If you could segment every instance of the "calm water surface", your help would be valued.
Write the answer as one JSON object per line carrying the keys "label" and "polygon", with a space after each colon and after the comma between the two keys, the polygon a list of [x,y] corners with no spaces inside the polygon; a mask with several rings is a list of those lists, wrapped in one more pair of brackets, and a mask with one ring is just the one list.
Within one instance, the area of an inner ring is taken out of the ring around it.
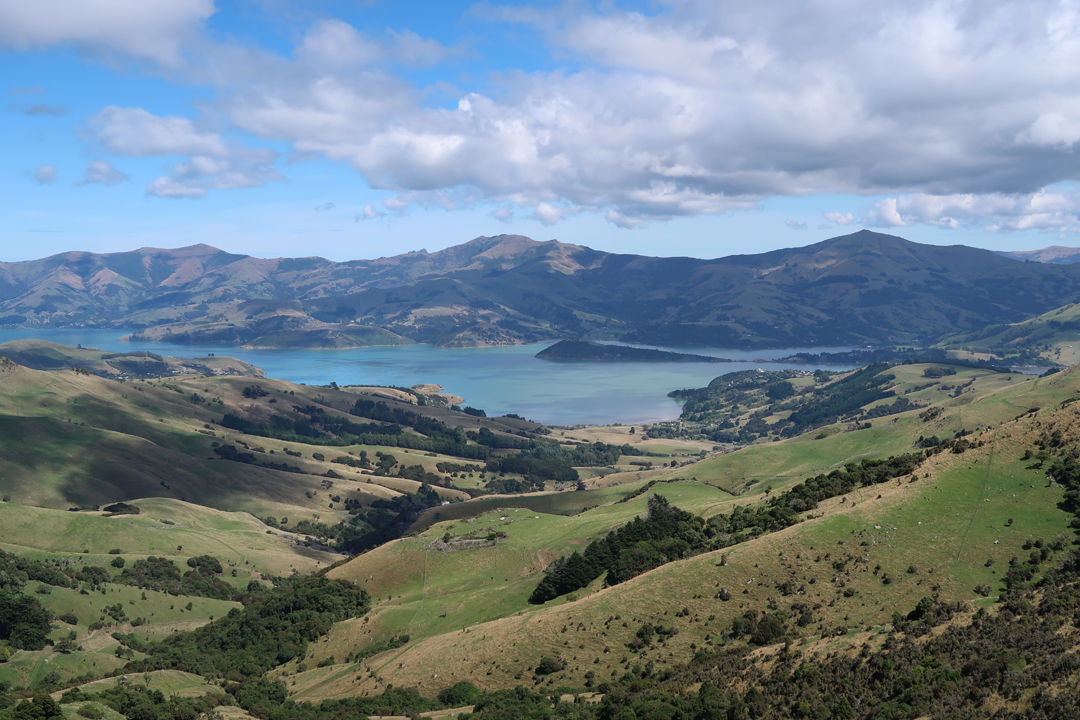
{"label": "calm water surface", "polygon": [[[115,352],[143,350],[176,357],[199,357],[211,352],[240,358],[265,370],[268,376],[311,385],[325,385],[330,383],[410,386],[422,383],[438,383],[447,392],[464,397],[466,404],[486,410],[490,416],[514,413],[543,423],[565,425],[584,423],[637,423],[678,418],[681,403],[666,396],[673,389],[704,386],[714,378],[727,372],[755,368],[848,369],[852,366],[791,365],[771,363],[601,363],[539,360],[532,356],[552,343],[491,348],[439,349],[429,345],[331,350],[252,350],[220,345],[176,345],[164,343],[129,343],[119,339],[127,331],[74,329],[70,330],[1,330],[0,342],[33,337],[73,346],[78,344]],[[838,351],[850,348],[806,348],[746,351],[711,348],[661,348],[675,351],[741,360],[782,358],[801,351]]]}

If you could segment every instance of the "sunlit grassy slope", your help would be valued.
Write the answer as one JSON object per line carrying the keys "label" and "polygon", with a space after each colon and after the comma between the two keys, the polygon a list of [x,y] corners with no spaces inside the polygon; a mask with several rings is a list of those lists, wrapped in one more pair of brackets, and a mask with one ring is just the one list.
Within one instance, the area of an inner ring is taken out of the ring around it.
{"label": "sunlit grassy slope", "polygon": [[11,503],[0,504],[0,549],[32,557],[63,556],[100,565],[110,560],[109,551],[118,548],[128,560],[153,555],[179,560],[198,555],[213,555],[223,562],[239,567],[247,577],[254,573],[285,576],[295,570],[306,573],[339,560],[340,556],[311,549],[290,540],[287,533],[272,531],[248,513],[230,513],[170,499],[150,498],[131,501],[143,511],[138,515],[107,517],[102,513],[69,512],[15,505]]}
{"label": "sunlit grassy slope", "polygon": [[1080,303],[1071,303],[1017,323],[991,326],[972,333],[958,333],[939,344],[943,347],[961,348],[976,352],[994,348],[1004,349],[1006,356],[1012,347],[1023,347],[1037,349],[1044,359],[1060,364],[1073,365],[1080,361]]}
{"label": "sunlit grassy slope", "polygon": [[[948,385],[967,385],[958,397],[934,387],[911,394],[944,410],[927,422],[917,412],[876,420],[873,428],[818,437],[818,433],[712,458],[662,474],[698,478],[653,487],[674,504],[705,516],[725,511],[730,505],[761,502],[766,486],[776,492],[811,474],[857,459],[907,452],[919,436],[950,435],[963,426],[986,444],[959,455],[944,453],[927,460],[913,476],[825,501],[802,524],[740,545],[667,565],[606,590],[601,583],[537,608],[525,602],[545,564],[643,511],[645,496],[563,518],[521,508],[490,511],[465,524],[460,518],[436,523],[423,533],[361,556],[331,572],[364,585],[377,604],[370,617],[336,625],[327,642],[313,649],[307,667],[333,656],[338,664],[301,673],[288,681],[299,698],[313,699],[373,691],[385,683],[417,685],[428,694],[464,678],[488,689],[532,682],[531,670],[543,655],[558,655],[568,664],[565,671],[544,681],[579,687],[590,670],[598,680],[625,672],[624,662],[665,664],[683,658],[727,629],[733,618],[750,609],[810,607],[814,622],[801,631],[805,637],[833,636],[889,623],[893,611],[907,612],[925,595],[983,604],[975,589],[985,584],[996,597],[1011,557],[1027,558],[1022,545],[1030,539],[1050,540],[1069,529],[1060,487],[1048,486],[1043,471],[1019,459],[1046,425],[1076,418],[1074,407],[1055,409],[1080,391],[1080,370],[1038,379],[964,371],[948,378]],[[644,621],[678,626],[680,633],[664,645],[637,655],[625,646]],[[341,661],[355,651],[403,633],[411,636],[409,644],[349,665]],[[484,538],[491,530],[508,534],[495,545],[469,549],[455,539],[470,531]],[[899,383],[924,384],[919,365],[893,369]],[[743,494],[734,497],[708,483],[730,487]],[[730,590],[731,601],[715,597],[720,587]],[[1035,406],[1044,410],[1018,418]],[[727,481],[729,469],[740,482]],[[450,532],[449,547],[440,542]]]}
{"label": "sunlit grassy slope", "polygon": [[[408,407],[469,430],[492,426],[502,432],[533,424],[508,420],[475,418],[439,407],[419,408],[381,395],[382,391],[369,388],[319,388],[263,378],[257,380],[265,395],[250,399],[242,392],[254,383],[251,378],[195,375],[158,380],[121,382],[66,370],[36,371],[5,361],[0,368],[0,492],[14,503],[63,509],[154,496],[184,500],[224,510],[245,510],[257,515],[336,522],[347,517],[341,506],[331,507],[330,495],[348,495],[364,504],[420,489],[419,482],[403,478],[380,476],[330,461],[343,455],[391,453],[402,466],[421,465],[427,472],[437,472],[437,463],[458,458],[404,449],[373,446],[331,447],[248,436],[217,425],[225,412],[242,412],[265,418],[295,404],[318,404],[329,412],[345,411],[366,391],[393,406]],[[222,460],[213,453],[214,444],[240,442],[260,453],[259,463],[282,462],[302,471],[289,472]],[[467,499],[467,493],[439,486],[434,490],[447,499]],[[332,470],[338,477],[333,479],[334,492],[328,493],[323,476]]]}

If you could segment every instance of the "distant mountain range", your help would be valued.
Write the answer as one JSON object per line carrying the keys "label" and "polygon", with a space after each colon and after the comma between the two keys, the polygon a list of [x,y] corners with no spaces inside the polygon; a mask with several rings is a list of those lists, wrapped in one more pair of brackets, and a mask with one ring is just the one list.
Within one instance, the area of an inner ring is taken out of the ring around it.
{"label": "distant mountain range", "polygon": [[[136,338],[159,339],[181,344],[217,342],[272,347],[333,347],[424,342],[445,346],[480,346],[580,337],[680,346],[781,347],[835,345],[928,344],[948,335],[1023,320],[1075,301],[1080,295],[1080,265],[1054,261],[1025,262],[990,251],[961,246],[930,246],[879,233],[863,231],[803,247],[710,260],[614,254],[556,241],[538,242],[516,234],[481,238],[434,253],[420,251],[392,257],[339,263],[320,258],[264,259],[228,253],[203,244],[173,250],[147,249],[111,254],[70,252],[35,261],[0,264],[0,324],[9,327],[132,327]],[[1033,259],[1068,256],[1048,250]]]}
{"label": "distant mountain range", "polygon": [[1072,264],[1080,262],[1080,248],[1073,248],[1055,245],[1033,251],[999,251],[998,254],[1015,260],[1034,262],[1058,264]]}

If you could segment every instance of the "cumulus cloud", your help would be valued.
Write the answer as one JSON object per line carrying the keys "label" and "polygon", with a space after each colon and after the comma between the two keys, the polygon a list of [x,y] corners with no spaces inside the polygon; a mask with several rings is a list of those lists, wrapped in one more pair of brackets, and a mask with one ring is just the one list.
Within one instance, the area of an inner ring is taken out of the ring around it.
{"label": "cumulus cloud", "polygon": [[39,184],[50,184],[56,181],[58,176],[58,172],[56,167],[51,165],[40,165],[35,168],[31,174],[34,181]]}
{"label": "cumulus cloud", "polygon": [[34,49],[60,45],[70,45],[90,54],[107,56],[122,55],[151,61],[167,66],[177,66],[181,61],[183,44],[214,11],[214,0],[82,0],[75,2],[64,0],[35,0],[31,2],[8,1],[0,2],[0,44],[19,50]]}
{"label": "cumulus cloud", "polygon": [[[864,213],[826,213],[828,222],[841,227],[860,221],[884,228],[931,222],[947,227],[985,219],[1003,231],[1037,213],[976,216],[1000,197],[1021,203],[1080,173],[1080,14],[1058,0],[995,4],[973,0],[899,0],[889,3],[692,0],[660,4],[648,14],[623,11],[611,5],[566,4],[555,7],[480,8],[487,19],[532,25],[543,37],[559,70],[500,73],[488,91],[455,94],[456,102],[430,101],[432,89],[413,84],[398,66],[431,66],[462,52],[402,29],[371,35],[335,18],[312,23],[290,54],[204,40],[203,52],[185,57],[181,39],[214,11],[210,0],[168,0],[136,6],[133,0],[90,0],[79,8],[109,5],[136,7],[129,19],[102,11],[117,27],[93,17],[78,25],[64,16],[53,27],[28,21],[62,0],[46,0],[0,11],[0,42],[16,48],[68,42],[85,49],[104,47],[167,65],[185,59],[187,76],[215,86],[214,120],[268,141],[284,143],[298,156],[321,156],[351,165],[371,187],[396,193],[385,209],[402,213],[410,204],[461,207],[480,201],[530,208],[539,222],[557,222],[570,209],[599,213],[621,228],[647,221],[756,208],[768,197],[825,194],[889,195]],[[108,108],[96,117],[99,144],[120,155],[179,155],[229,163],[247,180],[270,179],[269,162],[242,155],[219,134],[183,118],[148,118],[131,108]],[[231,184],[178,166],[160,185],[165,192],[188,176],[204,179],[182,191]],[[914,199],[939,198],[951,209],[937,216]],[[966,215],[952,198],[977,198]],[[1030,225],[1050,229],[1057,214]],[[137,42],[132,26],[150,29]]]}
{"label": "cumulus cloud", "polygon": [[129,180],[128,175],[112,166],[108,161],[102,160],[96,160],[89,163],[87,167],[82,180],[76,184],[82,186],[93,184],[111,185]]}
{"label": "cumulus cloud", "polygon": [[556,207],[547,203],[539,203],[534,210],[532,217],[545,226],[552,226],[558,223],[565,215],[567,211],[563,208]]}
{"label": "cumulus cloud", "polygon": [[[769,196],[826,193],[880,194],[899,190],[929,194],[1031,192],[1076,174],[1076,160],[1062,149],[1080,138],[1080,122],[1073,126],[1068,102],[1080,84],[1080,24],[1056,3],[1036,1],[1024,6],[921,0],[881,6],[838,3],[808,6],[775,0],[753,5],[726,0],[683,4],[649,15],[618,11],[487,11],[508,21],[533,23],[543,34],[553,52],[574,55],[576,71],[517,73],[503,78],[505,92],[462,94],[456,107],[425,104],[414,88],[379,67],[397,48],[428,46],[417,36],[370,37],[337,20],[313,26],[280,76],[226,94],[224,108],[235,125],[267,139],[291,143],[296,150],[350,163],[373,187],[409,194],[466,188],[480,199],[499,201],[522,196],[541,221],[557,221],[556,208],[566,206],[616,213],[611,218],[665,218],[753,208]],[[876,222],[898,220],[881,207]],[[838,212],[836,224],[854,222]],[[432,60],[446,52],[433,47]]]}
{"label": "cumulus cloud", "polygon": [[644,221],[641,217],[632,217],[618,212],[614,210],[608,210],[605,215],[606,220],[620,228],[625,229],[632,229],[643,225]]}
{"label": "cumulus cloud", "polygon": [[247,162],[230,158],[214,158],[202,156],[195,156],[186,161],[176,163],[171,167],[169,175],[160,177],[148,184],[146,190],[149,195],[166,198],[176,198],[197,199],[205,197],[209,189],[223,190],[260,187],[268,182],[279,181],[284,179],[272,165]]}
{"label": "cumulus cloud", "polygon": [[226,144],[219,134],[198,130],[190,119],[179,117],[162,117],[154,115],[141,108],[124,108],[109,105],[90,119],[89,123],[94,139],[113,154],[128,156],[151,156],[196,155],[218,156],[226,154]]}
{"label": "cumulus cloud", "polygon": [[834,211],[829,211],[822,214],[831,223],[843,226],[849,225],[855,222],[856,218],[852,213],[842,213]]}
{"label": "cumulus cloud", "polygon": [[1028,230],[1075,233],[1080,232],[1080,188],[1070,185],[1049,187],[1032,193],[1008,193],[934,195],[922,193],[906,194],[888,198],[876,204],[868,213],[869,223],[882,227],[897,227],[915,224],[927,224],[952,229],[967,226],[979,227],[990,232],[1006,233]]}
{"label": "cumulus cloud", "polygon": [[785,220],[785,224],[789,229],[800,230],[804,230],[808,228],[808,226],[806,222],[801,221]]}
{"label": "cumulus cloud", "polygon": [[157,197],[194,199],[203,198],[210,189],[218,190],[260,187],[268,182],[284,180],[273,164],[278,154],[268,149],[246,147],[229,141],[219,133],[201,129],[189,118],[156,116],[141,108],[123,108],[109,105],[89,120],[87,136],[108,154],[141,157],[162,157],[187,156],[186,160],[171,164],[169,175],[160,177],[148,184],[146,192]]}

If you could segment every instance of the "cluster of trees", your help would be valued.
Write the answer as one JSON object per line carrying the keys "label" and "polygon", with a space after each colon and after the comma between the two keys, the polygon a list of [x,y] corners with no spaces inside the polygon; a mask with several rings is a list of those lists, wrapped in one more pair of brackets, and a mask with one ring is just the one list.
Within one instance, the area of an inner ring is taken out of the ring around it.
{"label": "cluster of trees", "polygon": [[911,453],[882,459],[865,459],[858,463],[852,462],[827,474],[819,474],[769,499],[766,504],[769,508],[786,508],[797,513],[815,509],[822,500],[845,494],[858,487],[866,487],[911,474],[920,465],[924,458],[923,453]]}
{"label": "cluster of trees", "polygon": [[208,676],[223,676],[239,680],[260,678],[265,672],[298,656],[303,657],[309,644],[328,632],[333,623],[363,615],[371,607],[368,592],[345,581],[316,577],[304,580],[264,598],[241,610],[233,609],[227,615],[197,630],[168,637],[158,642],[142,644],[132,636],[117,637],[126,645],[147,654],[146,658],[132,662],[124,669],[129,673],[160,669],[182,669]]}
{"label": "cluster of trees", "polygon": [[464,464],[446,461],[437,463],[436,467],[438,471],[446,474],[461,473],[479,473],[485,470],[484,466],[472,464]]}
{"label": "cluster of trees", "polygon": [[584,552],[562,557],[552,564],[530,597],[529,603],[539,604],[584,587],[605,573],[608,586],[616,584],[673,560],[734,545],[756,536],[781,530],[799,522],[799,514],[816,508],[822,500],[844,494],[857,487],[877,484],[912,473],[924,459],[924,454],[906,454],[882,460],[868,459],[809,479],[769,499],[761,506],[735,506],[729,514],[718,514],[707,521],[668,504],[663,496],[653,495],[648,498],[648,515],[644,521],[639,517],[587,546]]}
{"label": "cluster of trees", "polygon": [[339,456],[330,462],[341,464],[360,469],[370,469],[372,466],[366,450],[360,450],[359,457],[345,456]]}
{"label": "cluster of trees", "polygon": [[678,390],[670,392],[669,396],[686,400],[682,412],[683,420],[698,420],[729,411],[734,407],[753,407],[764,403],[785,399],[794,395],[796,391],[790,380],[800,375],[795,371],[786,370],[782,371],[759,372],[754,369],[727,373],[714,379],[704,388]]}
{"label": "cluster of trees", "polygon": [[172,561],[165,557],[150,556],[145,559],[136,560],[129,566],[124,567],[120,575],[114,580],[117,583],[163,592],[173,595],[191,595],[223,600],[238,599],[251,592],[260,592],[263,587],[258,581],[244,593],[238,591],[219,577],[224,572],[221,563],[214,556],[204,555],[187,559],[187,564],[191,569],[183,573]]}
{"label": "cluster of trees", "polygon": [[[197,718],[213,717],[215,708],[237,704],[230,695],[210,694],[199,697],[180,697],[174,694],[168,697],[158,690],[151,690],[139,678],[104,687],[96,692],[88,692],[74,688],[63,693],[59,705],[66,705],[71,703],[93,701],[101,704],[131,720],[193,720]],[[101,720],[105,713],[94,706],[84,704],[76,713],[90,720]],[[34,715],[34,720],[55,716],[39,714]],[[62,717],[62,709],[58,707],[55,717]],[[29,703],[38,703],[36,697]]]}
{"label": "cluster of trees", "polygon": [[512,435],[503,435],[497,434],[485,427],[477,431],[470,431],[466,433],[467,438],[479,444],[492,449],[515,449],[522,450],[532,448],[535,442],[528,438],[523,438]]}
{"label": "cluster of trees", "polygon": [[894,395],[893,391],[883,388],[895,379],[894,375],[882,373],[889,368],[888,363],[874,363],[855,372],[845,378],[826,387],[816,389],[789,417],[785,424],[791,435],[812,427],[829,423],[870,403]]}
{"label": "cluster of trees", "polygon": [[249,452],[243,452],[239,450],[234,446],[229,444],[218,445],[213,448],[214,453],[223,459],[241,463],[254,465],[282,471],[302,474],[304,471],[299,467],[267,460],[261,462],[257,462],[256,454]]}
{"label": "cluster of trees", "polygon": [[[682,412],[682,419],[692,421],[715,421],[716,425],[702,431],[704,435],[715,442],[751,442],[759,437],[770,434],[787,437],[845,418],[871,419],[916,409],[917,405],[904,398],[899,398],[892,404],[879,406],[867,411],[860,411],[867,405],[895,395],[887,387],[896,377],[884,372],[891,366],[886,362],[876,362],[857,371],[838,382],[822,385],[833,374],[815,370],[816,385],[802,389],[795,387],[790,380],[799,374],[795,371],[758,372],[742,371],[726,374],[715,379],[705,388],[674,391],[668,395],[687,399]],[[769,426],[765,421],[766,416],[783,410],[791,410],[790,415]],[[740,427],[731,418],[756,408],[745,423]],[[649,437],[662,432],[663,428],[653,427],[648,430]]]}
{"label": "cluster of trees", "polygon": [[[400,409],[389,409],[384,402],[375,403],[361,399],[349,414],[378,421],[360,424],[327,412],[317,406],[293,407],[300,417],[274,416],[269,424],[251,421],[232,413],[225,413],[220,425],[251,435],[274,438],[285,441],[332,446],[342,446],[359,444],[406,448],[485,460],[490,453],[487,447],[470,444],[462,428],[452,429],[440,421]],[[402,427],[410,427],[422,434],[404,432]]]}
{"label": "cluster of trees", "polygon": [[48,612],[40,607],[33,598],[16,592],[0,591],[0,639],[8,642],[13,648],[29,650],[41,650],[48,642],[48,635],[51,629],[51,618]]}
{"label": "cluster of trees", "polygon": [[527,479],[541,481],[550,480],[558,482],[576,483],[579,478],[578,473],[562,459],[545,459],[535,457],[522,453],[514,455],[509,455],[488,460],[486,467],[488,472],[518,474]]}
{"label": "cluster of trees", "polygon": [[704,520],[669,504],[663,496],[653,495],[648,498],[648,512],[645,519],[638,517],[600,539],[590,543],[582,553],[575,552],[552,563],[529,599],[530,603],[541,604],[561,595],[583,588],[606,572],[608,585],[617,584],[656,567],[704,548]]}
{"label": "cluster of trees", "polygon": [[369,509],[364,510],[358,504],[346,503],[351,517],[347,521],[332,525],[304,520],[288,530],[316,537],[333,549],[352,554],[371,549],[402,536],[424,511],[441,504],[441,498],[430,485],[424,484],[414,493],[406,493],[387,500],[375,500]]}
{"label": "cluster of trees", "polygon": [[892,404],[882,404],[866,410],[859,414],[858,420],[869,420],[901,413],[917,409],[922,406],[911,402],[907,397],[897,397]]}
{"label": "cluster of trees", "polygon": [[0,590],[15,592],[19,591],[31,580],[58,587],[75,587],[75,571],[61,561],[55,560],[25,558],[0,550]]}
{"label": "cluster of trees", "polygon": [[256,384],[245,387],[242,392],[243,396],[248,399],[255,399],[269,395],[269,393],[261,387],[261,385]]}

